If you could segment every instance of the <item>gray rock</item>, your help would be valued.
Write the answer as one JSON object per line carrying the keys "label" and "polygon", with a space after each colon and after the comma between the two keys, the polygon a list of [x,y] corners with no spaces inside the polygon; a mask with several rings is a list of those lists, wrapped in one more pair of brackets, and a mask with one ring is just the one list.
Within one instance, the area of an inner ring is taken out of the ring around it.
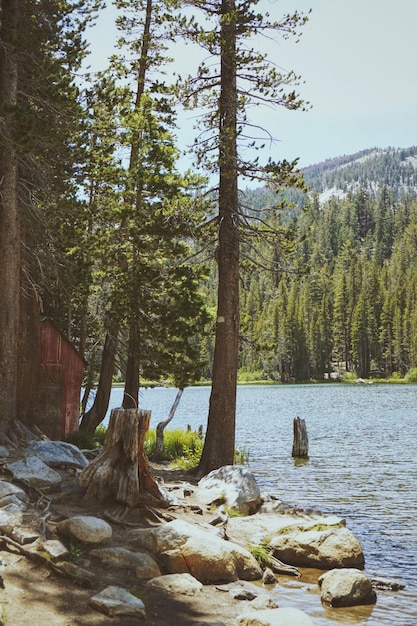
{"label": "gray rock", "polygon": [[354,567],[362,568],[364,564],[364,556],[361,544],[354,534],[345,527],[335,527],[322,530],[312,530],[284,533],[273,538],[269,545],[275,557],[286,563],[297,566],[314,567],[321,569],[333,568]]}
{"label": "gray rock", "polygon": [[171,594],[178,595],[194,596],[201,592],[203,588],[203,584],[187,572],[182,574],[170,574],[157,577],[152,579],[147,582],[147,587],[156,590],[162,590]]}
{"label": "gray rock", "polygon": [[100,593],[93,596],[90,600],[90,604],[99,611],[109,616],[115,616],[117,615],[138,617],[144,619],[145,617],[145,606],[143,602],[124,589],[116,586],[109,586]]}
{"label": "gray rock", "polygon": [[0,446],[0,457],[5,458],[5,457],[9,457],[9,450],[3,446]]}
{"label": "gray rock", "polygon": [[294,512],[288,509],[277,510],[273,507],[269,510],[262,506],[260,510],[255,514],[247,517],[230,517],[228,521],[227,532],[229,539],[243,545],[252,544],[252,545],[263,544],[267,538],[272,538],[276,535],[280,535],[284,529],[291,529],[295,531],[301,530],[305,531],[316,525],[327,526],[341,525],[344,521],[340,518],[324,516],[318,513]]}
{"label": "gray rock", "polygon": [[321,592],[321,598],[322,602],[333,607],[346,607],[350,606],[374,604],[376,601],[376,594],[372,587],[372,582],[364,573],[357,569],[351,568],[346,569],[337,569],[331,570],[319,577],[318,582]]}
{"label": "gray rock", "polygon": [[47,441],[42,440],[33,442],[25,449],[25,457],[36,456],[41,458],[44,463],[53,468],[72,467],[82,469],[88,465],[88,461],[82,452],[76,446],[66,442],[60,441]]}
{"label": "gray rock", "polygon": [[101,560],[115,568],[126,569],[135,569],[136,577],[144,580],[154,578],[160,576],[161,572],[158,565],[154,559],[146,553],[140,552],[134,552],[125,548],[117,547],[109,548],[95,549],[90,551],[90,555]]}
{"label": "gray rock", "polygon": [[24,480],[34,487],[41,489],[53,488],[59,485],[62,479],[59,473],[58,473],[46,464],[37,456],[30,456],[15,462],[8,465],[8,468],[16,479],[20,480]]}
{"label": "gray rock", "polygon": [[21,506],[14,504],[10,504],[0,509],[0,531],[5,533],[9,533],[13,531],[23,523],[23,509]]}
{"label": "gray rock", "polygon": [[238,579],[253,580],[261,578],[262,572],[258,564],[249,551],[244,548],[220,538],[214,534],[215,530],[209,526],[210,531],[181,520],[175,520],[159,527],[138,531],[132,537],[131,544],[158,555],[164,570],[170,573],[189,573],[202,582],[234,581]]}
{"label": "gray rock", "polygon": [[294,608],[285,607],[283,608],[270,609],[258,611],[247,611],[237,618],[236,622],[236,626],[314,626],[312,621],[306,614],[299,610]]}
{"label": "gray rock", "polygon": [[255,478],[251,472],[246,468],[242,466],[225,466],[211,472],[199,481],[198,485],[197,496],[198,501],[208,505],[215,504],[223,504],[235,508],[245,515],[250,515],[257,511],[261,505],[261,494]]}
{"label": "gray rock", "polygon": [[48,554],[52,561],[57,561],[61,559],[65,559],[69,554],[67,548],[60,540],[49,540],[41,541],[38,551],[39,550]]}
{"label": "gray rock", "polygon": [[57,526],[57,530],[60,535],[77,541],[81,543],[90,545],[95,544],[102,544],[107,542],[111,539],[112,533],[112,527],[102,519],[91,516],[76,516],[60,522]]}
{"label": "gray rock", "polygon": [[251,610],[256,610],[260,611],[261,610],[274,609],[278,608],[278,604],[277,604],[270,595],[263,594],[252,600],[248,608]]}
{"label": "gray rock", "polygon": [[274,584],[278,581],[277,580],[273,572],[270,568],[266,568],[263,573],[262,580],[263,584],[269,585]]}
{"label": "gray rock", "polygon": [[0,481],[0,507],[4,507],[12,503],[23,510],[26,510],[29,503],[29,498],[25,491],[19,487],[13,484],[6,481]]}

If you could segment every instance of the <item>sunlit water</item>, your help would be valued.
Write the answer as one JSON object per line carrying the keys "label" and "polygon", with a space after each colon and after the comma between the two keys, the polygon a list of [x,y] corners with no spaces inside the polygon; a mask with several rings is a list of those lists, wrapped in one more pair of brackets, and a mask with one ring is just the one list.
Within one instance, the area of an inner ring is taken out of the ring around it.
{"label": "sunlit water", "polygon": [[[317,626],[349,624],[417,626],[417,470],[416,447],[417,412],[417,386],[405,385],[332,385],[257,386],[238,387],[238,400],[236,437],[238,447],[247,447],[250,455],[250,467],[263,491],[269,491],[287,503],[345,517],[349,528],[359,537],[364,549],[367,574],[372,577],[383,577],[397,580],[406,584],[406,590],[398,592],[379,591],[377,604],[373,607],[359,607],[352,609],[325,609],[321,604],[316,583],[319,572],[304,572],[300,580],[281,578],[273,593],[280,606],[297,606],[307,612]],[[194,387],[185,390],[171,428],[184,428],[189,424],[194,429],[206,424],[210,388]],[[157,388],[141,391],[140,407],[152,409],[151,428],[166,417],[177,392],[172,389]],[[293,419],[296,415],[305,419],[309,438],[309,460],[304,462],[295,462],[291,455],[293,435]],[[123,391],[116,388],[112,393],[111,407],[120,406]]]}

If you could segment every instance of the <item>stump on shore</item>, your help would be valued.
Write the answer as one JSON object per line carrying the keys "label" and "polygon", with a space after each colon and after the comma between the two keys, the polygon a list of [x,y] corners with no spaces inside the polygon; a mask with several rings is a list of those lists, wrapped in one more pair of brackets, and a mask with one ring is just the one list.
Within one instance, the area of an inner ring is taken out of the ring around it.
{"label": "stump on shore", "polygon": [[133,508],[141,503],[147,502],[164,504],[165,500],[156,482],[153,477],[150,465],[144,450],[145,435],[149,427],[151,411],[135,409],[126,409],[118,408],[112,410],[108,429],[102,453],[83,470],[78,479],[79,485],[87,488],[87,496],[94,498],[101,502],[112,499]]}
{"label": "stump on shore", "polygon": [[308,440],[307,429],[306,425],[305,420],[295,416],[293,424],[293,430],[294,434],[292,452],[292,457],[308,457]]}

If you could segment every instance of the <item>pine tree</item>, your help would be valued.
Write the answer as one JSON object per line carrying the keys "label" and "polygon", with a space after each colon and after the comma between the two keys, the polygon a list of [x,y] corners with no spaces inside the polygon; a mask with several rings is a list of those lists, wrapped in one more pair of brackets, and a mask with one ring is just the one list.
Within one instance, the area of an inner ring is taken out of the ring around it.
{"label": "pine tree", "polygon": [[[297,13],[286,17],[280,22],[271,22],[268,16],[256,12],[256,2],[241,2],[234,0],[222,0],[217,3],[199,2],[194,5],[203,12],[202,27],[193,18],[186,28],[188,36],[199,43],[214,59],[213,65],[203,62],[198,69],[196,76],[188,78],[182,91],[184,101],[194,107],[203,107],[202,133],[196,141],[197,160],[218,174],[218,233],[216,255],[218,270],[218,295],[216,333],[211,394],[206,438],[198,472],[203,474],[222,465],[233,463],[235,443],[236,391],[238,363],[239,315],[239,277],[241,242],[245,231],[251,234],[252,243],[257,233],[255,228],[249,226],[248,216],[240,209],[238,186],[239,176],[261,181],[274,181],[277,186],[283,186],[291,182],[295,185],[300,183],[293,171],[294,163],[269,163],[261,167],[257,158],[250,162],[244,159],[244,144],[253,143],[254,138],[247,138],[249,126],[247,115],[248,106],[254,103],[286,106],[289,110],[303,107],[295,91],[285,93],[286,86],[297,80],[294,74],[282,75],[266,56],[250,47],[250,38],[270,30],[290,35],[306,20]],[[261,223],[262,237],[276,238],[276,233]]]}
{"label": "pine tree", "polygon": [[95,3],[61,2],[40,3],[28,0],[20,2],[2,0],[0,19],[0,114],[2,129],[0,136],[0,284],[2,291],[2,305],[0,309],[0,411],[3,419],[2,430],[6,430],[18,417],[29,422],[33,417],[37,390],[36,377],[39,367],[39,303],[45,300],[46,286],[51,279],[60,280],[53,260],[57,245],[56,230],[58,215],[62,218],[68,206],[63,198],[70,198],[73,191],[76,132],[80,110],[75,75],[86,52],[83,34],[96,8]]}

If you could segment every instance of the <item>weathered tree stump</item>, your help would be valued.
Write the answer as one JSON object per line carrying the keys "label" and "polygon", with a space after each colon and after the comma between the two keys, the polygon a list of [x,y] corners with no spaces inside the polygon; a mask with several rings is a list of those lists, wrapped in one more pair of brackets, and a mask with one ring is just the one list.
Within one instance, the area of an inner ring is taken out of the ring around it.
{"label": "weathered tree stump", "polygon": [[294,434],[292,452],[292,457],[308,457],[308,438],[306,425],[305,420],[295,416],[293,424],[293,430]]}
{"label": "weathered tree stump", "polygon": [[87,488],[87,496],[94,498],[101,502],[112,499],[133,508],[141,503],[147,503],[162,505],[166,503],[152,475],[151,468],[144,450],[145,435],[149,427],[151,411],[134,409],[126,409],[118,408],[112,410],[108,429],[102,453],[83,470],[78,479],[79,485]]}

